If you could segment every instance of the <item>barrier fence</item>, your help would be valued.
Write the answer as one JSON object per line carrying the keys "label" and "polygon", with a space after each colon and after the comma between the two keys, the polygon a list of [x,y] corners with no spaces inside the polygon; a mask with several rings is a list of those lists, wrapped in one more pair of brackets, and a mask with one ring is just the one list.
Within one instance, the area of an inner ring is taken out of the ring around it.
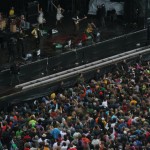
{"label": "barrier fence", "polygon": [[[7,96],[0,98],[0,109],[2,109],[5,104],[6,109],[10,104],[12,104],[19,103],[25,101],[36,99],[37,99],[44,96],[49,95],[53,92],[61,92],[63,89],[74,86],[76,84],[77,78],[80,76],[76,75],[74,76],[63,80],[63,84],[64,83],[62,86],[61,81],[60,81],[49,84],[43,85],[45,86],[40,86],[36,88],[31,89],[26,91],[26,90],[20,92]],[[101,67],[99,76],[101,76],[105,74],[105,73],[112,72],[116,70],[116,65],[114,64],[109,64],[111,65]],[[86,81],[92,80],[91,79],[96,77],[97,73],[97,69],[93,70],[89,70],[89,72],[84,73],[84,77]],[[131,64],[136,62],[136,61],[140,58],[137,57],[133,58],[127,59],[128,64]],[[143,57],[143,61],[147,61],[150,60],[150,51],[148,54],[144,54]],[[119,66],[119,63],[118,64]]]}
{"label": "barrier fence", "polygon": [[[0,100],[0,110],[5,105],[6,109],[8,107],[6,106],[24,101],[26,101],[40,98],[40,97],[48,95],[53,92],[59,92],[66,88],[71,87],[75,85],[78,77],[79,77],[79,75],[75,75],[69,78],[64,79],[63,82],[64,83],[63,85],[61,84],[62,80],[60,80],[56,82],[50,84],[46,84],[41,86],[35,87],[37,88],[32,88],[29,90],[20,91],[20,92],[12,94],[8,96],[1,97]],[[105,73],[112,72],[115,70],[116,70],[116,64],[111,64],[109,65],[100,67],[100,72],[99,76],[101,76],[105,74]],[[96,73],[97,69],[93,70],[90,70],[87,72],[83,74],[86,81],[92,80],[91,79],[96,77]],[[147,53],[142,55],[142,60],[145,61],[149,61],[150,59],[150,52]],[[139,61],[139,57],[134,57],[136,58],[131,58],[127,59],[127,63],[130,64],[137,62],[138,59]],[[118,62],[118,66],[120,65]]]}

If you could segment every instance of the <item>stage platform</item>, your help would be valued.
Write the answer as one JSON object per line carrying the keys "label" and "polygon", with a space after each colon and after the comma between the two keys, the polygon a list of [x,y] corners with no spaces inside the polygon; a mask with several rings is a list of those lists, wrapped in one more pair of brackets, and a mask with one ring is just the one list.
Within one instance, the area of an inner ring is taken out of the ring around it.
{"label": "stage platform", "polygon": [[[75,33],[74,28],[74,23],[72,19],[73,14],[67,13],[64,16],[62,23],[56,26],[55,23],[55,14],[45,14],[46,20],[46,22],[43,29],[44,30],[43,35],[41,38],[41,40],[39,48],[37,48],[35,43],[31,34],[31,30],[28,31],[28,35],[25,39],[25,54],[31,53],[39,49],[41,50],[41,57],[51,57],[59,54],[64,52],[62,51],[57,52],[53,47],[53,43],[65,43],[69,37],[73,38],[75,42],[76,41],[80,40],[82,35],[91,19],[96,23],[97,22],[96,18],[93,17],[95,16],[88,16],[87,19],[83,20],[80,24],[80,31]],[[125,24],[122,18],[120,16],[117,21],[112,23],[106,17],[106,27],[98,27],[101,34],[101,41],[102,41],[125,34],[126,33],[133,32],[143,28],[143,26],[137,27],[139,26],[129,25]],[[6,45],[3,46],[5,47],[0,47],[0,70],[2,70],[9,67],[10,62],[8,62],[8,53]],[[49,36],[49,31],[50,33],[52,29],[55,29],[59,32],[57,32],[51,36]],[[10,35],[10,33],[5,33],[5,34],[8,38]],[[24,61],[21,62],[24,63]]]}
{"label": "stage platform", "polygon": [[[57,50],[53,47],[53,43],[65,43],[68,38],[73,37],[75,41],[76,41],[81,38],[82,33],[84,32],[86,28],[88,23],[91,19],[92,18],[90,17],[83,21],[80,25],[80,31],[76,33],[74,31],[74,25],[73,23],[71,14],[68,14],[64,15],[63,21],[61,25],[56,26],[55,23],[55,14],[45,14],[46,16],[46,23],[43,28],[45,32],[41,38],[41,40],[39,48],[36,48],[33,38],[31,35],[27,36],[26,41],[26,46],[25,53],[28,54],[32,54],[40,49],[40,57],[33,59],[27,60],[19,58],[17,58],[21,65],[27,65],[25,66],[32,64],[32,65],[34,69],[34,65],[33,66],[34,61],[39,61],[38,66],[36,65],[35,67],[40,69],[37,69],[33,76],[31,75],[33,70],[29,67],[29,71],[28,68],[23,68],[23,70],[20,76],[21,82],[22,83],[42,77],[43,75],[41,71],[41,64],[42,60],[44,60],[48,58],[52,58],[50,62],[49,63],[50,67],[54,70],[55,70],[55,64],[53,69],[52,66],[54,65],[50,63],[56,63],[58,67],[60,62],[60,61],[67,60],[68,65],[70,60],[72,59],[70,58],[75,56],[75,51],[73,50],[63,51],[65,50]],[[122,35],[129,33],[135,32],[144,28],[141,26],[127,25],[120,18],[115,22],[113,22],[113,23],[108,20],[106,20],[106,27],[99,27],[101,34],[101,42],[105,41],[104,42],[113,38],[115,39],[116,38]],[[0,49],[0,62],[1,68],[0,66],[1,71],[0,78],[0,96],[3,95],[7,95],[11,93],[17,92],[18,91],[14,91],[14,85],[10,87],[10,77],[9,68],[12,62],[8,62],[8,52],[6,47]],[[90,55],[90,51],[93,51],[94,48],[99,49],[98,45],[97,48],[93,46],[88,48],[88,52],[89,56],[85,57],[86,61],[84,63],[88,62],[87,58],[88,59]],[[58,33],[52,34],[52,36],[51,37],[48,33],[50,29],[54,29],[58,30]],[[105,57],[105,53],[109,53],[104,50],[107,49],[107,43],[103,43],[102,45],[104,45],[103,50],[103,57]],[[112,47],[110,50],[114,50],[115,49],[115,45],[111,45],[116,43],[111,42],[108,46],[109,48]],[[84,55],[83,51],[85,52],[87,50],[82,47],[84,50],[82,51],[78,51],[79,55],[77,56]],[[121,38],[122,44],[124,43],[124,39],[125,37]],[[82,58],[74,58],[80,60],[84,57],[85,56],[81,56]],[[60,60],[58,59],[61,59],[60,55],[62,55],[64,59]],[[131,37],[130,41],[129,46],[132,42],[132,38]],[[67,53],[71,54],[70,56],[66,55]],[[61,68],[57,68],[58,72]],[[144,35],[145,33],[147,31],[144,31]],[[43,69],[46,70],[46,68]],[[121,47],[121,42],[120,45]],[[44,74],[45,76],[45,71]],[[54,62],[53,61],[54,58]]]}

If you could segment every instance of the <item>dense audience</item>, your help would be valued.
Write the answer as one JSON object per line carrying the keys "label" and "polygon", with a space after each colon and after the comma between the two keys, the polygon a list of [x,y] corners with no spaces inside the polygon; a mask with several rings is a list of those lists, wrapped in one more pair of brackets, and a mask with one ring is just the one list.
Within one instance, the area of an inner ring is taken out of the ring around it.
{"label": "dense audience", "polygon": [[86,82],[82,74],[77,78],[77,83],[75,87],[65,89],[61,88],[57,91],[50,93],[50,95],[35,100],[31,102],[27,102],[10,107],[8,112],[1,111],[0,120],[1,124],[0,133],[1,149],[22,150],[101,150],[150,150],[150,67],[149,62],[140,63],[136,63],[133,65],[128,65],[124,62],[114,71],[101,76],[99,69],[95,75],[95,77],[90,82]]}

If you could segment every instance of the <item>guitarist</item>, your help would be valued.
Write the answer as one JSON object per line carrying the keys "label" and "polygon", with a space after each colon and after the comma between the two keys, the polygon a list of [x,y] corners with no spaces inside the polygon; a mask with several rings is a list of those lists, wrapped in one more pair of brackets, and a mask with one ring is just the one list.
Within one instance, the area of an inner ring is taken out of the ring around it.
{"label": "guitarist", "polygon": [[74,22],[75,27],[75,31],[77,31],[78,32],[80,28],[80,24],[79,26],[80,21],[81,21],[87,18],[86,16],[81,19],[78,17],[78,15],[74,18],[72,18]]}
{"label": "guitarist", "polygon": [[78,16],[75,17],[77,18],[73,18],[75,27],[75,31],[79,31],[79,20],[80,20]]}

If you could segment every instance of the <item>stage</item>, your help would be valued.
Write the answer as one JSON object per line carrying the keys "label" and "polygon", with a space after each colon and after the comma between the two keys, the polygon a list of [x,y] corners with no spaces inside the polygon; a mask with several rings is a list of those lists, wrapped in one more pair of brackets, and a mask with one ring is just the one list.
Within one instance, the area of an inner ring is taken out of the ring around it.
{"label": "stage", "polygon": [[[39,48],[37,48],[32,35],[30,29],[27,34],[28,35],[25,39],[24,44],[25,42],[25,54],[33,53],[35,51],[39,49],[41,50],[41,58],[50,57],[63,53],[63,51],[58,52],[54,49],[53,44],[54,43],[59,43],[63,44],[70,38],[71,38],[76,42],[78,42],[81,38],[81,37],[87,26],[87,25],[91,19],[96,23],[97,21],[95,17],[96,16],[87,16],[87,19],[83,20],[80,24],[80,28],[79,32],[75,33],[74,28],[74,23],[72,19],[73,15],[69,12],[66,12],[63,19],[62,24],[60,24],[56,26],[55,23],[55,13],[51,14],[49,13],[45,13],[46,22],[44,25],[43,29],[45,34],[41,37],[41,40]],[[120,15],[116,21],[116,22],[111,23],[107,17],[106,20],[106,27],[99,27],[99,30],[101,34],[101,38],[100,40],[102,41],[116,37],[126,33],[133,32],[143,28],[142,26],[138,27],[131,26],[133,25],[127,26],[123,21],[123,19]],[[8,68],[11,62],[8,62],[8,51],[6,45],[2,46],[4,47],[1,46],[0,53],[1,58],[0,61],[0,66],[1,64],[0,70],[2,70]],[[52,29],[55,29],[59,32],[50,36],[49,37],[49,33],[50,33]],[[24,61],[20,59],[18,60],[23,62],[21,63],[24,63]],[[9,34],[5,33],[9,37],[10,32]]]}
{"label": "stage", "polygon": [[[92,19],[97,19],[93,17],[95,16],[90,16],[80,24],[80,31],[77,33],[74,32],[74,25],[72,20],[72,16],[69,12],[64,15],[62,25],[55,26],[55,14],[45,14],[46,19],[46,23],[43,29],[46,33],[41,37],[41,41],[39,47],[40,48],[36,48],[36,44],[35,44],[32,36],[29,31],[29,36],[26,37],[25,48],[26,46],[25,53],[28,54],[32,54],[40,49],[40,56],[36,57],[26,60],[21,58],[17,58],[17,59],[22,67],[20,77],[21,83],[33,80],[54,72],[64,70],[66,65],[66,68],[72,67],[76,62],[81,63],[87,63],[93,60],[100,59],[125,51],[124,48],[129,49],[136,48],[135,42],[136,43],[140,41],[145,42],[147,37],[146,36],[146,30],[132,35],[127,38],[126,36],[121,37],[119,41],[114,39],[119,39],[118,37],[122,35],[126,35],[129,33],[135,32],[143,28],[143,26],[135,26],[131,24],[129,25],[125,24],[120,16],[116,22],[110,22],[106,17],[106,27],[99,27],[101,35],[100,43],[92,43],[91,47],[90,44],[79,48],[80,49],[64,49],[58,50],[54,48],[53,43],[59,43],[64,44],[68,38],[72,38],[76,41],[80,40],[82,34],[87,26],[88,22]],[[7,95],[14,92],[14,85],[10,87],[10,75],[9,68],[12,62],[8,62],[8,52],[6,47],[0,49],[0,55],[1,57],[0,62],[1,66],[0,81],[0,95]],[[54,34],[51,37],[48,33],[50,29],[54,29],[58,30],[58,33]],[[48,64],[48,73],[46,67]],[[137,36],[137,41],[135,40]],[[142,40],[138,38],[143,38]]]}

